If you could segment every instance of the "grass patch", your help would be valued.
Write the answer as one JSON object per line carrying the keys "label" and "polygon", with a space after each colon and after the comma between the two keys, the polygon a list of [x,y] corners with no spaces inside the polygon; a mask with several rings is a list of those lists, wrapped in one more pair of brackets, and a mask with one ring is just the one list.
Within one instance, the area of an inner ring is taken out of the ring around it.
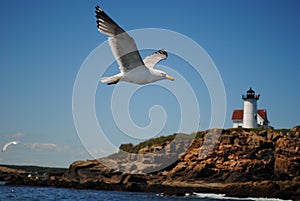
{"label": "grass patch", "polygon": [[176,138],[182,140],[192,140],[196,138],[201,138],[205,135],[204,134],[203,132],[196,132],[198,133],[186,134],[174,134],[167,136],[161,136],[157,138],[153,138],[140,143],[134,146],[132,143],[126,144],[122,144],[119,149],[129,153],[138,153],[142,148],[160,145],[163,145],[172,141]]}
{"label": "grass patch", "polygon": [[164,136],[162,136],[160,137],[147,140],[138,144],[132,148],[133,153],[138,153],[139,150],[143,148],[148,146],[150,147],[154,145],[160,145],[164,143],[172,141],[176,136],[176,134],[172,134],[174,135]]}

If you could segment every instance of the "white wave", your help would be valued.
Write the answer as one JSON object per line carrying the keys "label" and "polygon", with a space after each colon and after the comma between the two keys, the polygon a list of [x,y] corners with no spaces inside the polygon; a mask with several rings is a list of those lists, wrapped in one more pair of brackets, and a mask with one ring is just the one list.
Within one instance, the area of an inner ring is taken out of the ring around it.
{"label": "white wave", "polygon": [[225,197],[227,196],[225,194],[221,194],[205,193],[194,193],[195,196],[201,198],[205,198],[225,200],[237,200],[254,201],[291,201],[289,200],[285,200],[277,198],[255,198],[251,197],[245,198],[229,197]]}
{"label": "white wave", "polygon": [[0,186],[4,186],[6,182],[4,181],[0,181]]}

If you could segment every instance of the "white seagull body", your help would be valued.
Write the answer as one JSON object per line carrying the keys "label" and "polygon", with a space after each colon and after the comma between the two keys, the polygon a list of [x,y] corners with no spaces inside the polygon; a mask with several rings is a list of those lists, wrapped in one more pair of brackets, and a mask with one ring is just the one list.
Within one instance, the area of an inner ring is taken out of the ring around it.
{"label": "white seagull body", "polygon": [[3,152],[5,152],[7,148],[11,145],[15,145],[21,142],[18,141],[12,141],[7,143],[3,146],[2,151]]}
{"label": "white seagull body", "polygon": [[160,70],[154,69],[154,66],[160,61],[168,57],[166,50],[162,49],[148,56],[143,60],[138,52],[136,44],[133,38],[127,33],[117,24],[97,5],[96,10],[97,25],[99,32],[103,33],[109,36],[109,44],[111,48],[113,54],[119,65],[120,73],[110,77],[104,77],[100,81],[108,84],[115,84],[121,81],[130,82],[138,84],[146,84],[165,79],[174,80],[174,78],[168,75],[164,72]]}

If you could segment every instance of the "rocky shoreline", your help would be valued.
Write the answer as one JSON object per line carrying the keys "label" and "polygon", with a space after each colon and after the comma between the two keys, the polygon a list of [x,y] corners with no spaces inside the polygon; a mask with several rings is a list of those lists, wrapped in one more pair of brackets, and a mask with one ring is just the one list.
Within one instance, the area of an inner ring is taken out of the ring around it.
{"label": "rocky shoreline", "polygon": [[64,187],[69,188],[127,191],[162,193],[167,196],[174,195],[184,195],[188,193],[219,193],[234,197],[264,197],[300,200],[300,127],[295,127],[289,130],[279,131],[268,129],[214,129],[187,135],[179,134],[147,141],[135,146],[129,144],[120,146],[120,152],[99,160],[76,161],[71,164],[67,172],[61,175],[49,174],[38,177],[29,177],[24,173],[12,173],[6,177],[7,185],[22,185]]}

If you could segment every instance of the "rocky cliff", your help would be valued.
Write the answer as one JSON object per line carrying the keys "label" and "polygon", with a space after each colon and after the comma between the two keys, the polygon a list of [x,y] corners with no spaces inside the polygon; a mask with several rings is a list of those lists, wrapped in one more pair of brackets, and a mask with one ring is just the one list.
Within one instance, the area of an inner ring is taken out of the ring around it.
{"label": "rocky cliff", "polygon": [[[294,199],[300,199],[300,155],[299,151],[300,145],[300,127],[295,127],[289,130],[282,131],[257,129],[214,129],[189,135],[179,134],[150,140],[135,146],[131,144],[122,145],[119,153],[98,160],[78,161],[71,164],[69,170],[62,177],[46,180],[47,185],[66,187],[85,188],[112,190],[140,191],[163,192],[167,194],[183,194],[187,192],[205,192],[224,193],[228,195],[241,197],[250,196],[274,197]],[[28,178],[24,183],[29,184]]]}
{"label": "rocky cliff", "polygon": [[280,181],[285,180],[300,180],[300,155],[299,150],[300,146],[299,133],[299,127],[295,127],[289,131],[286,135],[277,132],[273,130],[265,130],[235,129],[223,130],[213,150],[201,157],[199,154],[204,153],[207,148],[203,146],[204,138],[195,140],[185,154],[180,157],[175,167],[168,172],[168,176],[173,179],[180,180],[203,180],[228,183],[233,182],[276,180]]}
{"label": "rocky cliff", "polygon": [[0,181],[3,181],[10,180],[12,176],[17,175],[21,175],[25,173],[26,172],[22,170],[18,170],[2,166],[0,166]]}

